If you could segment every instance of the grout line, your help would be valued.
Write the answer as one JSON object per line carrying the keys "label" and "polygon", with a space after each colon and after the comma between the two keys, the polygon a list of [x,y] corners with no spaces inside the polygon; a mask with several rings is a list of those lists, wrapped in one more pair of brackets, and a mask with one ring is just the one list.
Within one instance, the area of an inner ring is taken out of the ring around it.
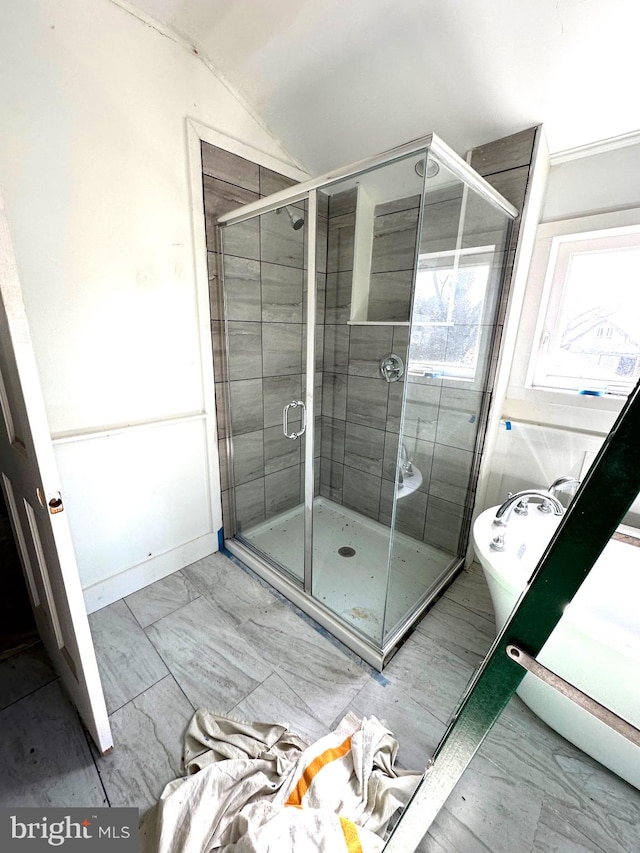
{"label": "grout line", "polygon": [[62,684],[61,678],[54,674],[54,676],[48,681],[40,685],[29,692],[0,709],[0,716],[7,710],[22,701],[22,700],[32,696],[40,690],[58,681]]}
{"label": "grout line", "polygon": [[109,808],[113,807],[98,763],[99,755],[95,744],[78,713],[76,712],[78,718],[83,730],[91,758],[97,773],[100,784],[102,788],[107,805]]}

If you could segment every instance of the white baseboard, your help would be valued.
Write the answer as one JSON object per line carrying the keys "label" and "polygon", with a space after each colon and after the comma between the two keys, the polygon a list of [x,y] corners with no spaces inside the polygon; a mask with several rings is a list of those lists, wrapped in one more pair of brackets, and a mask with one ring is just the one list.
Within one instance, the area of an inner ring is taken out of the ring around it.
{"label": "white baseboard", "polygon": [[83,592],[87,613],[92,613],[165,577],[218,550],[218,534],[211,533],[186,543],[168,552],[159,555],[123,571],[116,575],[85,588]]}

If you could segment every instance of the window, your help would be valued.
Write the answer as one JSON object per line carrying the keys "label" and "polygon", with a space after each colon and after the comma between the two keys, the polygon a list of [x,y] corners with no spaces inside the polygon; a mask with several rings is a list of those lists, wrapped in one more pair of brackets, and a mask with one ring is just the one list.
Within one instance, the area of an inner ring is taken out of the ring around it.
{"label": "window", "polygon": [[534,388],[564,390],[601,395],[628,395],[640,377],[640,226],[630,226],[556,236],[552,239],[543,295],[543,311],[537,334],[530,373],[530,385]]}
{"label": "window", "polygon": [[480,346],[481,323],[486,300],[495,247],[486,246],[466,249],[421,254],[418,263],[409,359],[409,369],[411,373],[425,376],[457,378],[471,380],[475,378]]}

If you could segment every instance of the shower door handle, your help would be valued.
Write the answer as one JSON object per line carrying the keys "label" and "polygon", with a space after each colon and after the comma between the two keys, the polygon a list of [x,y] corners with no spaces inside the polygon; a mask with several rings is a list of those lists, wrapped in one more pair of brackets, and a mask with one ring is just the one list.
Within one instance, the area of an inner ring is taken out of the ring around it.
{"label": "shower door handle", "polygon": [[[295,400],[286,404],[283,409],[283,432],[285,437],[294,440],[303,435],[306,429],[306,408],[304,402]],[[297,408],[301,408],[302,417],[301,420],[301,427],[299,431],[289,433],[288,422],[288,414],[290,409],[294,409]]]}

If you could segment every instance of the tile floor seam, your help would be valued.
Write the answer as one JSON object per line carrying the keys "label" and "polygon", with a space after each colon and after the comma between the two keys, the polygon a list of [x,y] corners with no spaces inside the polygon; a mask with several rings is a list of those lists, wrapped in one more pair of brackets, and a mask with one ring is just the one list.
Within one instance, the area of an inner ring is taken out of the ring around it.
{"label": "tile floor seam", "polygon": [[[112,807],[108,792],[97,760],[102,756],[98,752],[97,747],[78,713],[78,717],[86,739],[90,755],[98,776],[105,798],[108,808]],[[115,742],[112,749],[115,749]]]}
{"label": "tile floor seam", "polygon": [[136,700],[145,693],[165,679],[173,675],[158,651],[159,656],[163,662],[167,671],[167,672],[154,682],[148,685],[138,693],[116,708],[112,709],[108,714],[109,718]]}
{"label": "tile floor seam", "polygon": [[44,688],[49,686],[56,681],[62,682],[60,676],[55,675],[51,680],[39,685],[38,687],[10,703],[1,709],[0,710],[0,718],[5,711],[6,711],[23,700],[31,697]]}

